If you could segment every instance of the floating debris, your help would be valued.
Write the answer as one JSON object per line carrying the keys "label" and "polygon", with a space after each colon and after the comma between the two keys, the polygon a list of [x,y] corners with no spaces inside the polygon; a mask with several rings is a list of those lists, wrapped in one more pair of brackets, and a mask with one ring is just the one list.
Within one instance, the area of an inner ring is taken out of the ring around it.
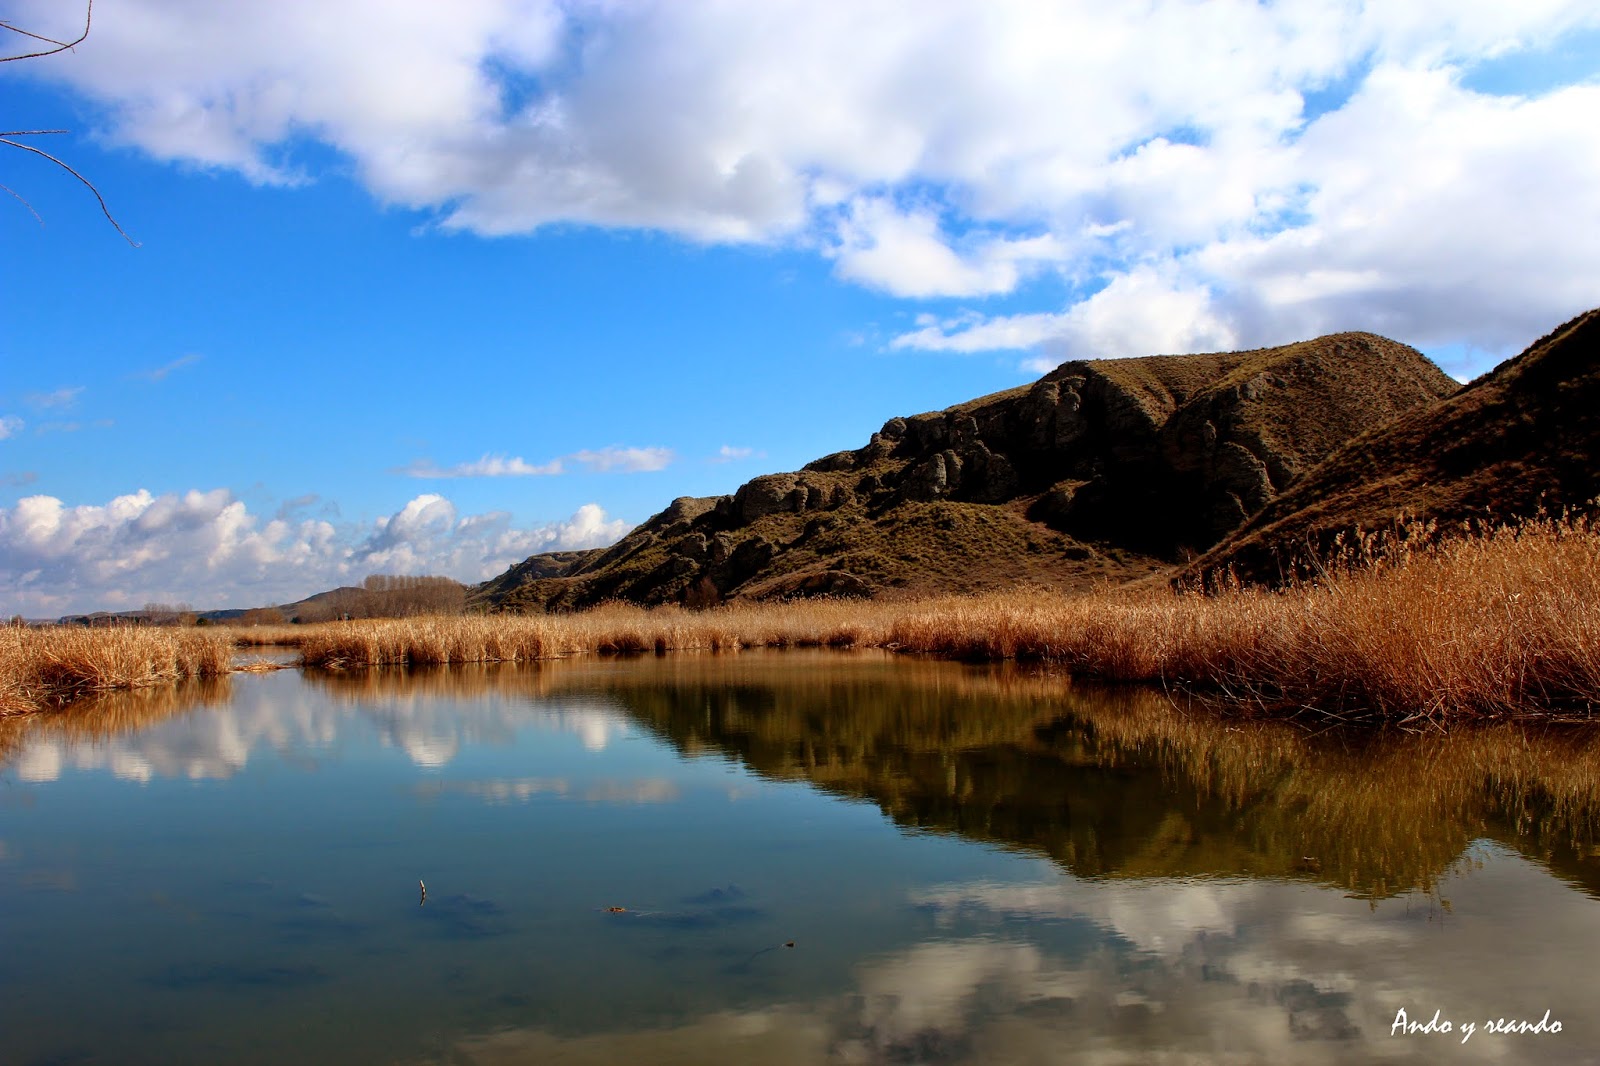
{"label": "floating debris", "polygon": [[790,940],[778,945],[772,945],[758,950],[742,963],[740,967],[742,969],[747,967],[762,955],[780,949],[778,948],[791,949],[795,947],[795,941]]}

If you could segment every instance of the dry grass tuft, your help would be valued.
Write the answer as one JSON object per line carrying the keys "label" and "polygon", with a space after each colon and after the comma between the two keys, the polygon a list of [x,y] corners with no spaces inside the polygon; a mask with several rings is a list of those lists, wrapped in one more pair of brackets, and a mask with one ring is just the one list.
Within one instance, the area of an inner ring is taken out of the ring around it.
{"label": "dry grass tuft", "polygon": [[66,627],[39,629],[8,627],[0,630],[0,714],[16,714],[65,703],[92,693],[162,684],[187,677],[221,676],[229,673],[233,645],[224,634],[192,629],[141,627],[82,628]]}

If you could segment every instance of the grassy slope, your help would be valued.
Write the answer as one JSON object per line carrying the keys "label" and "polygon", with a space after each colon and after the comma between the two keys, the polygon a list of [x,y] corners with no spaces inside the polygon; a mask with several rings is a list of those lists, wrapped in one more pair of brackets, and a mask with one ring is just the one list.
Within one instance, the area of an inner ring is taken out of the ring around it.
{"label": "grassy slope", "polygon": [[1401,512],[1454,524],[1468,519],[1527,516],[1541,508],[1581,507],[1600,493],[1600,386],[1600,309],[1568,322],[1438,406],[1417,411],[1361,435],[1340,448],[1237,533],[1197,562],[1196,571],[1233,567],[1242,577],[1271,579],[1326,553],[1335,537],[1359,528],[1371,531],[1391,527]]}

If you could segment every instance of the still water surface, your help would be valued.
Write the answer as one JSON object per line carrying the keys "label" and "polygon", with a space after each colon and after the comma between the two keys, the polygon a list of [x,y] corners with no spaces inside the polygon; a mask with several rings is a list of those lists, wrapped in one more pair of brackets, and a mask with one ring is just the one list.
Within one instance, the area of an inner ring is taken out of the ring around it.
{"label": "still water surface", "polygon": [[[121,696],[39,721],[0,723],[0,1063],[1108,1063],[1587,1062],[1600,1060],[1594,973],[1600,954],[1600,736],[1494,729],[1443,736],[1338,737],[1179,712],[1155,692],[1089,690],[1027,673],[861,655],[789,652],[342,675],[268,674]],[[1541,1019],[1561,1033],[1486,1033],[1488,1019]],[[1394,1033],[1400,1008],[1414,1021],[1451,1021],[1451,1033]]]}

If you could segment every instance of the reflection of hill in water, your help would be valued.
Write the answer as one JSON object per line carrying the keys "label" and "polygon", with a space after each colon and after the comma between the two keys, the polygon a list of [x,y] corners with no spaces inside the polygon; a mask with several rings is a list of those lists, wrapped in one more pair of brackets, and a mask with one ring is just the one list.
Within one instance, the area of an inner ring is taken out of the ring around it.
{"label": "reflection of hill in water", "polygon": [[872,654],[783,652],[404,670],[271,677],[271,684],[213,681],[121,694],[56,715],[0,724],[0,767],[52,777],[41,761],[94,757],[131,776],[228,776],[261,744],[286,752],[325,746],[358,719],[426,765],[444,765],[465,745],[511,743],[520,722],[554,714],[598,749],[619,725],[618,709],[686,754],[729,756],[767,777],[800,780],[839,795],[871,800],[897,823],[1047,855],[1077,875],[1090,877],[1273,876],[1331,883],[1374,897],[1432,885],[1479,837],[1501,841],[1600,896],[1600,731],[1499,727],[1440,736],[1356,734],[1309,739],[1290,725],[1233,721],[1176,711],[1160,693],[1139,689],[1091,690],[1013,668],[979,669]]}
{"label": "reflection of hill in water", "polygon": [[938,664],[860,662],[838,671],[825,660],[746,657],[736,660],[646,661],[609,673],[603,687],[643,723],[687,753],[724,751],[765,776],[805,780],[837,794],[871,800],[898,823],[1044,853],[1081,877],[1260,876],[1304,878],[1379,897],[1431,884],[1480,837],[1502,841],[1600,896],[1600,731],[1530,731],[1505,726],[1441,736],[1356,734],[1309,739],[1291,726],[1233,721],[1176,710],[1160,693],[1132,688],[1087,690],[1014,670],[973,670]]}

